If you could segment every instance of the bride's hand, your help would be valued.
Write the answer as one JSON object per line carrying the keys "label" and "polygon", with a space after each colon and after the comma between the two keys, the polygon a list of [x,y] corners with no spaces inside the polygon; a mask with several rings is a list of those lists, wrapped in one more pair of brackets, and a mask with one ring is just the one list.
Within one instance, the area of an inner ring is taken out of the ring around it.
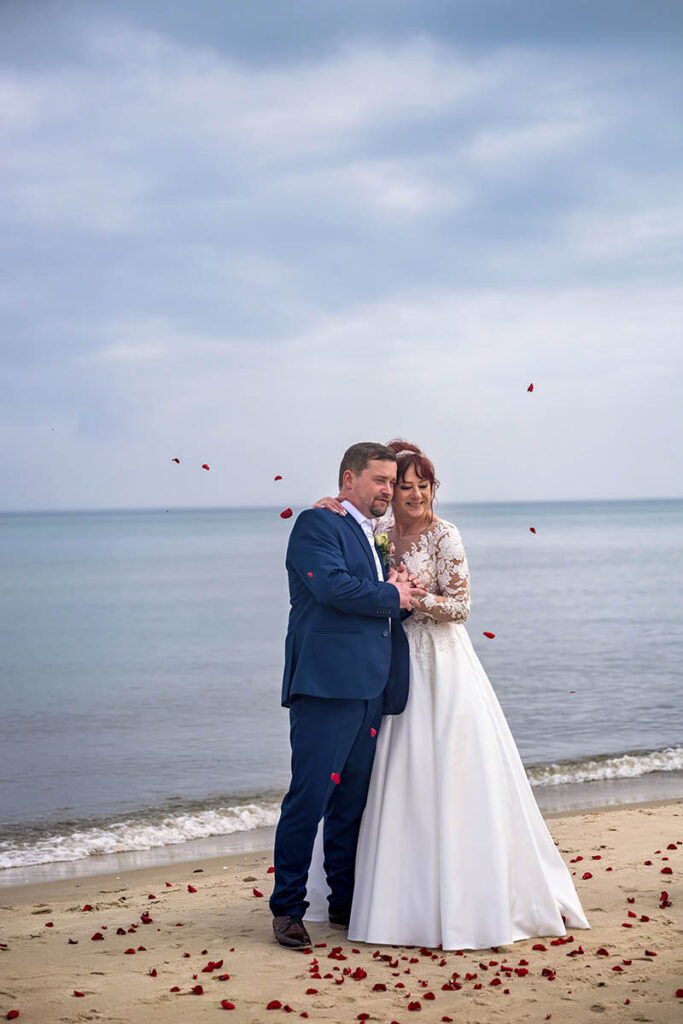
{"label": "bride's hand", "polygon": [[346,516],[347,512],[340,503],[339,500],[329,496],[327,496],[318,500],[312,507],[315,508],[325,508],[330,510],[341,516]]}
{"label": "bride's hand", "polygon": [[411,576],[403,563],[402,563],[396,568],[389,569],[388,582],[414,582],[415,578]]}

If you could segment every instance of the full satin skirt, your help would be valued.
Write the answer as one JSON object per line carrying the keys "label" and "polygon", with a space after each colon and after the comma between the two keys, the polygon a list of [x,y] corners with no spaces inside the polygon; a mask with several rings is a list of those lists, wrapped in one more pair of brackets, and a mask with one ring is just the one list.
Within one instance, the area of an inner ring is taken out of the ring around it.
{"label": "full satin skirt", "polygon": [[[359,836],[349,939],[369,943],[469,949],[505,945],[522,938],[565,935],[563,915],[570,929],[589,927],[568,870],[541,816],[506,719],[463,625],[427,622],[412,618],[405,625],[410,647],[410,695],[404,713],[382,719],[368,797]],[[327,919],[326,888],[323,866],[322,833],[319,829],[308,882],[309,920]]]}

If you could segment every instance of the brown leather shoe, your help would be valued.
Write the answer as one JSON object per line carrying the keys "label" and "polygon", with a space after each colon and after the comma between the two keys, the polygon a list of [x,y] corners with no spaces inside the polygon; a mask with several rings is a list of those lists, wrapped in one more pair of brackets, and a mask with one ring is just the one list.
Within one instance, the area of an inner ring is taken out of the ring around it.
{"label": "brown leather shoe", "polygon": [[313,945],[301,918],[293,915],[273,916],[273,926],[274,936],[277,942],[286,947],[296,949],[302,949]]}

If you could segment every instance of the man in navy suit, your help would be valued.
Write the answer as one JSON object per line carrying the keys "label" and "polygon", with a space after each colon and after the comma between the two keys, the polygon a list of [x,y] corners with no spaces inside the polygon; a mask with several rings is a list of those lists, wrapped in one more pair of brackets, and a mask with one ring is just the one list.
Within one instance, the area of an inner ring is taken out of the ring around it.
{"label": "man in navy suit", "polygon": [[408,645],[400,620],[411,610],[411,596],[425,596],[413,582],[400,579],[394,569],[387,572],[374,542],[372,521],[386,513],[396,479],[396,454],[378,443],[356,443],[344,454],[339,471],[340,498],[348,515],[341,517],[327,510],[306,510],[299,515],[291,532],[286,558],[291,606],[286,642],[282,705],[289,708],[293,774],[274,840],[275,887],[270,900],[275,938],[284,946],[301,949],[312,943],[303,922],[306,909],[306,884],[318,823],[324,818],[324,859],[329,888],[329,919],[333,925],[348,926],[353,891],[356,848],[382,714],[398,714],[404,709],[408,695],[409,669]]}

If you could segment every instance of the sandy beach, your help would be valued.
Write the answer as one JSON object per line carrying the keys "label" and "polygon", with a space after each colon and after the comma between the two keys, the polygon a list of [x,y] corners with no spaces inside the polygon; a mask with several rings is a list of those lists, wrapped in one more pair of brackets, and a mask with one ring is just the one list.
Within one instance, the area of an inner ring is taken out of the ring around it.
{"label": "sandy beach", "polygon": [[308,953],[287,952],[272,941],[267,898],[271,890],[270,853],[264,852],[8,888],[0,893],[0,1017],[44,1024],[89,1021],[138,1022],[207,1021],[226,1011],[234,1022],[274,1021],[289,1013],[312,1021],[445,1022],[583,1022],[597,1019],[665,1024],[683,1019],[683,893],[681,882],[683,847],[683,801],[670,801],[547,817],[548,825],[574,877],[592,928],[556,941],[541,937],[492,950],[450,951],[353,945],[342,931],[312,924],[313,949]]}

